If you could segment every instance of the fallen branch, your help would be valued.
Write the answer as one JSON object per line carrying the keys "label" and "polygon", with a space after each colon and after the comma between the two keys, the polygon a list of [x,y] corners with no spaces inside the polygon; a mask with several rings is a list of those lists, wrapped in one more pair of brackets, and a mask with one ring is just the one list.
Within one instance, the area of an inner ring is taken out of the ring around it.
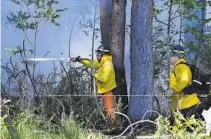
{"label": "fallen branch", "polygon": [[115,136],[109,139],[113,139],[121,137],[130,127],[131,129],[131,126],[141,123],[145,123],[146,122],[154,124],[158,126],[157,123],[150,120],[142,120],[138,121],[128,126],[120,135],[116,136]]}

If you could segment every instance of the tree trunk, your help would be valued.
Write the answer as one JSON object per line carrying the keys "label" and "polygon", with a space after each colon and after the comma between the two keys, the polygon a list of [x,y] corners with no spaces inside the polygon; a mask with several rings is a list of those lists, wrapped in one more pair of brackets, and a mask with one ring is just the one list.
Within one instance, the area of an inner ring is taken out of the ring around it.
{"label": "tree trunk", "polygon": [[111,49],[111,53],[113,57],[113,62],[115,70],[116,77],[117,87],[114,91],[114,95],[118,95],[116,98],[117,102],[121,102],[121,111],[126,114],[127,114],[128,106],[127,87],[125,74],[124,61],[124,54],[125,36],[125,32],[126,8],[126,0],[113,0],[112,21],[112,32]]}
{"label": "tree trunk", "polygon": [[[173,1],[174,0],[170,0],[169,3],[168,19],[167,28],[167,49],[170,53],[171,40],[172,40],[171,34],[171,30],[172,16]],[[170,73],[170,68],[171,70],[170,65],[170,57],[168,57],[168,73]],[[170,78],[170,74],[168,74],[168,80]]]}
{"label": "tree trunk", "polygon": [[100,0],[100,24],[101,32],[102,44],[106,45],[109,49],[110,48],[111,40],[112,23],[111,20],[112,22],[112,0]]}
{"label": "tree trunk", "polygon": [[200,10],[201,10],[201,14],[200,21],[197,22],[199,22],[200,32],[199,30],[200,36],[202,38],[198,38],[199,44],[197,50],[199,51],[196,51],[195,60],[193,61],[196,61],[196,64],[200,64],[200,58],[199,54],[200,56],[200,51],[203,47],[204,37],[204,32],[205,20],[206,6],[206,0],[202,0],[200,1],[202,6]]}
{"label": "tree trunk", "polygon": [[[129,115],[132,121],[134,122],[141,119],[147,111],[153,108],[153,74],[152,41],[152,24],[153,12],[152,1],[150,0],[133,0],[132,2],[131,17],[131,95],[129,101]],[[152,114],[147,114],[145,118],[150,118]]]}

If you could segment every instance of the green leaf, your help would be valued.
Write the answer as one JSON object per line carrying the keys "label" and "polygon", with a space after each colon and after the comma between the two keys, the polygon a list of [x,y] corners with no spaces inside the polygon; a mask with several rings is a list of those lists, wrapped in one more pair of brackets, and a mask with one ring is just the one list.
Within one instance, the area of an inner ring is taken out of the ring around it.
{"label": "green leaf", "polygon": [[54,11],[56,12],[62,12],[68,9],[66,8],[62,9],[58,9]]}
{"label": "green leaf", "polygon": [[31,49],[28,51],[32,54],[34,51]]}
{"label": "green leaf", "polygon": [[155,15],[155,16],[161,13],[161,10],[154,8],[153,11],[153,15]]}
{"label": "green leaf", "polygon": [[19,53],[21,53],[21,51],[20,47],[15,47],[17,48],[6,48],[4,49],[8,52],[7,53],[15,55]]}
{"label": "green leaf", "polygon": [[187,8],[193,8],[197,6],[195,5],[197,5],[195,0],[185,0],[183,3],[183,5]]}
{"label": "green leaf", "polygon": [[60,24],[55,22],[54,24],[57,26],[60,26]]}
{"label": "green leaf", "polygon": [[52,18],[56,19],[54,18],[60,18],[60,15],[56,14],[57,15],[52,15]]}
{"label": "green leaf", "polygon": [[200,21],[201,20],[198,16],[194,15],[190,16],[186,18],[191,21],[195,20]]}
{"label": "green leaf", "polygon": [[51,23],[55,23],[55,19],[52,18],[51,21]]}
{"label": "green leaf", "polygon": [[[11,25],[12,25],[16,28],[22,31],[26,31],[28,29],[33,30],[40,26],[38,25],[41,24],[46,21],[50,22],[56,25],[56,26],[60,26],[60,24],[58,23],[56,23],[56,19],[60,18],[60,15],[57,13],[65,11],[68,8],[58,9],[52,9],[52,5],[57,4],[58,4],[58,1],[56,0],[9,0],[12,2],[20,5],[20,9],[24,9],[16,12],[11,12],[7,17],[7,19]],[[29,10],[25,10],[29,8],[31,9]],[[42,21],[38,23],[37,21]],[[44,20],[39,20],[42,19]]]}
{"label": "green leaf", "polygon": [[207,18],[209,19],[205,19],[205,23],[207,23],[211,22],[211,18]]}

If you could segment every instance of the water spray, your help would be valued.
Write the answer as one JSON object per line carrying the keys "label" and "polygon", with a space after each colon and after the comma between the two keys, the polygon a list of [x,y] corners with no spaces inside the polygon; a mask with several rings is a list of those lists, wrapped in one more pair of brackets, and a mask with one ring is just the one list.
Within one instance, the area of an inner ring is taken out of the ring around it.
{"label": "water spray", "polygon": [[30,59],[26,59],[26,61],[62,61],[69,60],[69,62],[71,58],[32,58]]}

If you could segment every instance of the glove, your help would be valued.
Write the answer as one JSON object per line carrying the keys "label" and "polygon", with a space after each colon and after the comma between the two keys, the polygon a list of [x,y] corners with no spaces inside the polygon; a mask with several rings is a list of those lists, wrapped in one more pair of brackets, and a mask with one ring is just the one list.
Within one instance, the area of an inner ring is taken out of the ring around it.
{"label": "glove", "polygon": [[175,92],[171,89],[168,89],[165,93],[165,95],[170,96]]}
{"label": "glove", "polygon": [[72,62],[80,62],[82,58],[79,56],[77,57],[73,57],[69,60]]}

